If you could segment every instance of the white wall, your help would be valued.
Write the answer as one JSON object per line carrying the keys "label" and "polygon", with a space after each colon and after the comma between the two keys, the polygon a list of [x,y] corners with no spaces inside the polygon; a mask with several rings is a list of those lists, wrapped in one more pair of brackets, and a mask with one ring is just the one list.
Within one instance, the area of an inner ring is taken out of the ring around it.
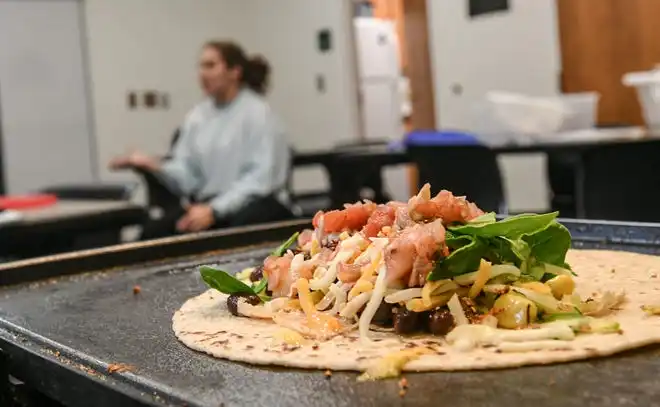
{"label": "white wall", "polygon": [[[506,90],[541,96],[556,94],[559,90],[560,61],[555,0],[510,0],[511,11],[469,19],[465,1],[444,1],[428,0],[436,112],[436,119],[442,128],[469,128],[471,117],[469,113],[474,103],[490,90]],[[528,157],[507,157],[501,161],[505,182],[505,191],[510,209],[515,211],[545,209],[548,205],[548,190],[546,184],[544,159],[537,155]],[[463,91],[461,95],[455,94],[452,89],[455,84],[461,84]]]}
{"label": "white wall", "polygon": [[[125,153],[128,148],[136,148],[154,154],[161,154],[167,150],[174,130],[180,125],[186,113],[201,97],[196,77],[196,62],[201,45],[207,40],[215,38],[242,38],[249,32],[242,0],[86,0],[86,18],[95,122],[101,178],[107,180],[128,179],[129,174],[110,173],[106,168],[107,162],[115,155]],[[127,105],[127,93],[131,90],[153,90],[169,92],[171,107],[167,110],[130,110]]]}
{"label": "white wall", "polygon": [[[289,131],[289,139],[298,150],[328,148],[338,141],[357,137],[358,131],[354,72],[355,68],[349,33],[350,0],[86,0],[86,13],[93,85],[94,109],[102,180],[129,179],[129,174],[112,174],[104,167],[110,158],[132,147],[156,154],[162,153],[168,146],[173,131],[181,122],[185,114],[199,99],[200,95],[196,79],[196,61],[200,47],[206,40],[213,38],[235,39],[251,53],[262,53],[273,67],[273,90],[269,97],[274,108],[282,116]],[[149,89],[169,92],[171,103],[170,110],[129,110],[126,104],[127,91]],[[305,189],[317,188],[326,182],[320,170],[297,172],[296,186]],[[333,32],[333,51],[327,54],[320,54],[316,47],[316,32],[324,27]],[[316,74],[325,75],[326,93],[316,91]]]}
{"label": "white wall", "polygon": [[[272,88],[269,99],[274,107],[283,118],[288,130],[289,140],[297,150],[313,150],[331,148],[340,141],[356,139],[359,133],[357,105],[357,73],[353,40],[351,36],[352,12],[351,0],[241,0],[245,5],[252,36],[246,45],[251,52],[263,54],[273,67]],[[296,189],[324,189],[328,183],[320,169],[294,171],[294,182]],[[317,47],[317,32],[322,29],[329,29],[332,34],[332,51],[322,54]],[[321,75],[325,78],[326,92],[319,92],[316,85],[317,75]]]}

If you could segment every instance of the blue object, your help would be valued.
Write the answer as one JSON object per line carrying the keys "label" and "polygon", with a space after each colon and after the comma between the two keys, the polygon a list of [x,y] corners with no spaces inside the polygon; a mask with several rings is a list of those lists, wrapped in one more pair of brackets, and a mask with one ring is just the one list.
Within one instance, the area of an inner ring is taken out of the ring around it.
{"label": "blue object", "polygon": [[481,145],[477,137],[471,134],[455,131],[413,131],[407,135],[403,143],[405,146],[441,146],[445,145],[458,146],[462,145],[466,146],[471,145]]}

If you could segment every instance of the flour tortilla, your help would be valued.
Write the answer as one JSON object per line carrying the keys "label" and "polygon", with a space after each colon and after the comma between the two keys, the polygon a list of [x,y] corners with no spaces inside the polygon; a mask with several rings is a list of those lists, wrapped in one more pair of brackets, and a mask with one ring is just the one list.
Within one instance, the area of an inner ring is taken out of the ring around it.
{"label": "flour tortilla", "polygon": [[568,261],[576,272],[577,291],[583,299],[598,291],[626,291],[627,299],[620,309],[607,317],[621,323],[622,334],[580,335],[574,340],[567,343],[567,350],[548,350],[520,353],[496,353],[494,348],[460,352],[445,344],[441,338],[428,335],[410,338],[402,338],[392,333],[370,333],[377,341],[370,345],[361,345],[356,332],[334,338],[327,342],[310,342],[300,347],[286,345],[273,338],[283,329],[271,322],[231,316],[226,307],[226,296],[212,289],[187,301],[173,316],[173,328],[178,339],[191,348],[220,358],[260,365],[277,365],[300,368],[362,371],[382,356],[414,346],[424,346],[434,350],[434,354],[426,355],[405,365],[405,371],[449,371],[514,367],[526,365],[555,363],[604,356],[660,342],[660,316],[647,316],[640,308],[641,304],[660,304],[660,257],[625,252],[573,250],[568,253]]}

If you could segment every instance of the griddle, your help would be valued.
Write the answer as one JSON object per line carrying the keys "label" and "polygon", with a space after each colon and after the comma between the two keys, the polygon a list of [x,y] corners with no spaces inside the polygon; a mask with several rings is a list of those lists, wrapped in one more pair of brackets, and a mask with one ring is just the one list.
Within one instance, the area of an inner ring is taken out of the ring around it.
{"label": "griddle", "polygon": [[[67,406],[306,406],[485,406],[581,406],[660,405],[660,387],[656,384],[660,369],[660,347],[650,347],[613,357],[554,365],[490,371],[406,374],[410,390],[401,398],[397,380],[358,384],[355,373],[335,372],[328,378],[322,371],[258,367],[215,359],[187,348],[177,341],[171,330],[171,318],[175,310],[187,299],[206,290],[195,269],[200,264],[212,264],[233,272],[255,265],[294,230],[304,227],[306,223],[287,223],[258,228],[247,228],[117,247],[0,266],[0,347],[9,373]],[[660,254],[660,225],[564,220],[574,236],[574,247],[622,250]],[[127,364],[130,371],[108,373],[111,364]],[[141,293],[134,295],[133,288],[140,285]]]}

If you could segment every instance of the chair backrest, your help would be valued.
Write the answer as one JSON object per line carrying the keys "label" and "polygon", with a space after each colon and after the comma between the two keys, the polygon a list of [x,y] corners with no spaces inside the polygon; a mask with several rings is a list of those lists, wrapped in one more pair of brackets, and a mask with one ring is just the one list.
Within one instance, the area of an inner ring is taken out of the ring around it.
{"label": "chair backrest", "polygon": [[137,185],[134,183],[128,183],[126,184],[96,184],[62,185],[49,187],[41,190],[40,192],[55,195],[61,199],[97,200],[130,200],[131,196]]}
{"label": "chair backrest", "polygon": [[660,173],[658,164],[660,155],[660,140],[645,142],[636,142],[606,145],[586,151],[583,156],[584,211],[586,218],[625,221],[639,221],[656,222],[660,221]]}
{"label": "chair backrest", "polygon": [[417,165],[419,173],[419,186],[430,182],[434,194],[443,189],[448,190],[459,196],[465,195],[471,201],[477,203],[482,210],[499,212],[502,207],[504,200],[500,171],[495,153],[487,147],[476,145],[469,146],[408,146],[407,152],[412,161]]}

